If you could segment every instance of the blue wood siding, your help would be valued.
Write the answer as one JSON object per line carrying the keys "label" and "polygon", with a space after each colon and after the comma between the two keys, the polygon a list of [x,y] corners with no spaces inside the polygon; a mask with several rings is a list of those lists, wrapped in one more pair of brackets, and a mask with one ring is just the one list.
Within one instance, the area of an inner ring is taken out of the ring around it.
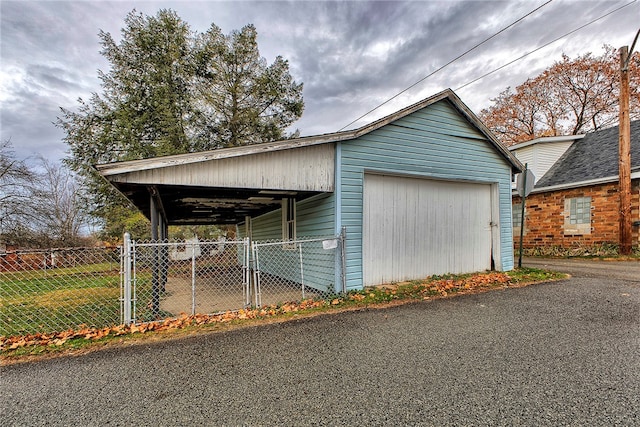
{"label": "blue wood siding", "polygon": [[362,243],[363,187],[365,171],[377,171],[451,180],[463,180],[497,184],[499,196],[500,256],[503,270],[513,269],[513,254],[511,220],[511,165],[480,132],[446,100],[442,100],[352,141],[342,142],[339,169],[340,175],[341,224],[347,228],[346,264],[347,289],[356,289],[362,287]]}
{"label": "blue wood siding", "polygon": [[[315,196],[296,203],[296,235],[299,237],[321,237],[334,235],[335,204],[335,195],[331,193]],[[258,241],[282,239],[282,209],[276,210],[252,219],[253,240]],[[244,238],[244,227],[240,226],[239,230]]]}
{"label": "blue wood siding", "polygon": [[[334,236],[335,202],[335,194],[322,194],[296,203],[296,231],[297,239]],[[336,259],[339,254],[336,250],[325,251],[316,249],[322,246],[321,242],[303,243],[303,264],[305,285],[323,291],[334,291],[338,283],[339,275],[335,272]],[[280,245],[267,248],[263,251],[260,260],[260,270],[287,280],[300,283],[300,255],[298,250],[287,249]],[[253,240],[257,242],[282,239],[282,209],[274,211],[253,219],[252,224]],[[242,226],[238,230],[244,235],[244,230]]]}
{"label": "blue wood siding", "polygon": [[322,237],[335,235],[334,234],[335,206],[334,208],[335,194],[324,194],[299,202],[296,207],[296,218],[297,236],[302,237]]}

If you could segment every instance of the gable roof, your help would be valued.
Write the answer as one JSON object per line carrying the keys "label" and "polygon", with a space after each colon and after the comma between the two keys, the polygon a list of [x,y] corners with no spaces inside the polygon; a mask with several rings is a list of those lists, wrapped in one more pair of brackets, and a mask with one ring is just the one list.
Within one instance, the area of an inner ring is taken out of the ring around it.
{"label": "gable roof", "polygon": [[[573,144],[535,185],[537,189],[583,183],[596,183],[600,181],[617,181],[619,172],[618,153],[619,135],[617,126],[609,128],[587,134],[578,142]],[[631,122],[631,172],[640,171],[640,120]]]}
{"label": "gable roof", "polygon": [[294,197],[299,200],[315,195],[334,191],[335,169],[335,143],[356,139],[440,101],[449,103],[472,127],[480,132],[511,168],[514,173],[524,170],[522,164],[495,137],[486,127],[457,96],[452,90],[448,89],[437,94],[357,129],[340,132],[246,146],[98,165],[93,167],[147,216],[151,217],[153,206],[157,207],[166,224],[209,224],[238,223],[247,216],[253,217],[277,208],[282,197]]}
{"label": "gable roof", "polygon": [[441,92],[366,125],[353,130],[303,137],[287,140],[257,144],[246,146],[219,149],[207,151],[166,156],[146,159],[95,165],[94,167],[105,177],[112,175],[135,171],[145,170],[213,160],[289,149],[350,140],[360,137],[411,114],[430,105],[442,100],[447,100],[474,126],[485,136],[492,145],[507,161],[515,172],[523,171],[523,166],[511,152],[497,140],[495,136],[460,99],[451,89],[446,89]]}

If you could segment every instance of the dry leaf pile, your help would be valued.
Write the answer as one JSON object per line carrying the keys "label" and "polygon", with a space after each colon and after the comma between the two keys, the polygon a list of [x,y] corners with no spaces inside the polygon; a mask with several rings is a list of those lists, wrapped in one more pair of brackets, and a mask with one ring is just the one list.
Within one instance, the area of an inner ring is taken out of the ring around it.
{"label": "dry leaf pile", "polygon": [[413,282],[390,287],[374,287],[326,300],[306,300],[259,308],[244,309],[209,315],[201,314],[180,316],[176,318],[144,323],[97,328],[85,326],[56,333],[40,333],[21,336],[0,337],[0,352],[30,346],[60,346],[73,339],[98,340],[107,337],[115,337],[124,335],[183,328],[191,326],[250,319],[265,318],[284,314],[317,309],[323,307],[360,304],[369,304],[395,300],[425,299],[473,290],[509,284],[511,279],[506,273],[494,272],[462,278],[454,278],[428,279],[422,282]]}

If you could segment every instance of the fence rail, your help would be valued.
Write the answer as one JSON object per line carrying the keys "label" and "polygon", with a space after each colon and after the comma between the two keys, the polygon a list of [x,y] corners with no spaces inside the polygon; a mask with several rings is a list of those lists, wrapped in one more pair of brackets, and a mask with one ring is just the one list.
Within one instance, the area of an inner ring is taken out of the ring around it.
{"label": "fence rail", "polygon": [[84,327],[102,327],[177,317],[183,314],[211,314],[253,306],[275,305],[310,298],[319,298],[344,290],[343,258],[344,234],[340,236],[315,237],[289,241],[273,241],[251,242],[247,239],[238,241],[217,240],[213,241],[192,240],[167,242],[133,241],[126,236],[122,247],[54,249],[41,251],[22,251],[0,254],[0,336],[6,336],[56,332]]}

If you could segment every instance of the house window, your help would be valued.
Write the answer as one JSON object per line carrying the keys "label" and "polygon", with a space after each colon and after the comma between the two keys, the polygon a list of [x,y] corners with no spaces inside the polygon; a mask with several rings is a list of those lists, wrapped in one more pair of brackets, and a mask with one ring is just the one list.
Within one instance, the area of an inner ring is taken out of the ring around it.
{"label": "house window", "polygon": [[565,211],[564,234],[575,234],[582,235],[591,233],[591,197],[578,197],[565,199]]}
{"label": "house window", "polygon": [[589,224],[591,216],[591,197],[582,197],[580,198],[574,198],[570,199],[570,224]]}
{"label": "house window", "polygon": [[513,227],[518,229],[521,225],[522,221],[522,204],[520,203],[518,204],[514,204],[512,207],[512,215]]}
{"label": "house window", "polygon": [[296,238],[296,203],[295,199],[291,198],[282,198],[282,237],[284,241],[294,241]]}

